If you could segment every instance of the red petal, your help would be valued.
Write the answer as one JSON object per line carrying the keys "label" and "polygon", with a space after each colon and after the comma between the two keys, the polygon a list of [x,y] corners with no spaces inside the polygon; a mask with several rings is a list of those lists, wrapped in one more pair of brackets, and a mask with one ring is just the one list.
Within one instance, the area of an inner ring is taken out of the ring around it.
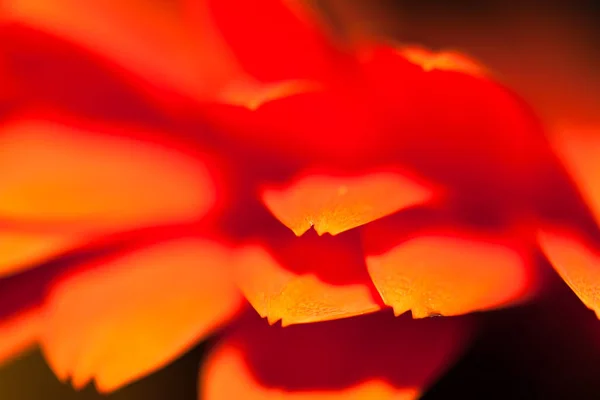
{"label": "red petal", "polygon": [[283,325],[287,325],[329,320],[377,311],[382,305],[369,280],[360,250],[360,243],[347,235],[319,237],[309,234],[297,238],[284,229],[243,248],[239,252],[236,264],[239,285],[248,300],[261,316],[267,318],[271,324],[281,320]]}
{"label": "red petal", "polygon": [[367,225],[363,233],[368,271],[385,303],[393,308],[396,316],[410,310],[416,319],[432,315],[458,315],[502,306],[523,300],[533,293],[533,280],[535,271],[522,238],[517,231],[506,228],[494,229],[470,226],[455,220],[416,212],[401,214]]}
{"label": "red petal", "polygon": [[106,130],[85,130],[48,121],[23,120],[4,125],[0,139],[0,145],[3,150],[0,161],[3,180],[0,189],[0,215],[10,219],[56,223],[88,231],[130,229],[142,225],[152,225],[193,220],[205,214],[216,202],[214,182],[202,161],[174,148],[133,137],[150,138],[150,134],[127,131],[128,138]]}
{"label": "red petal", "polygon": [[193,238],[181,238],[121,255],[109,261],[63,278],[52,290],[46,305],[46,314],[41,339],[42,347],[50,365],[61,379],[71,377],[74,385],[80,388],[93,378],[99,390],[106,393],[167,364],[201,338],[232,317],[239,307],[241,298],[228,278],[228,250],[214,242]]}
{"label": "red petal", "polygon": [[[41,2],[36,0],[12,0],[3,5],[3,20],[26,25],[61,37],[84,46],[92,52],[106,56],[113,62],[139,75],[147,82],[152,82],[152,86],[146,84],[146,89],[152,91],[156,85],[195,96],[215,92],[230,76],[233,60],[217,56],[224,47],[215,45],[207,37],[200,40],[191,33],[188,25],[183,22],[185,17],[177,2],[149,2],[142,0],[111,0],[99,2],[82,2],[74,0],[50,0]],[[210,27],[206,27],[206,32],[211,32]]]}
{"label": "red petal", "polygon": [[[547,160],[550,150],[540,125],[527,106],[506,88],[489,77],[481,75],[480,69],[463,59],[459,65],[454,55],[449,66],[443,55],[420,55],[421,59],[415,60],[414,48],[407,53],[385,48],[370,53],[363,63],[365,78],[370,86],[371,102],[377,104],[381,129],[386,132],[381,143],[388,146],[381,151],[391,153],[400,165],[427,180],[448,187],[461,196],[476,200],[485,205],[505,209],[519,203],[535,187],[540,163]],[[423,66],[423,58],[427,58],[427,64]]]}
{"label": "red petal", "polygon": [[355,176],[334,176],[326,174],[308,174],[281,188],[269,188],[262,191],[262,200],[275,217],[299,236],[313,227],[319,235],[326,233],[334,235],[367,223],[405,208],[426,202],[432,197],[432,191],[397,171],[381,171]]}
{"label": "red petal", "polygon": [[291,79],[301,79],[333,77],[337,67],[343,66],[347,58],[333,44],[316,23],[316,18],[311,18],[299,4],[280,0],[260,0],[249,2],[243,2],[220,0],[210,0],[196,1],[189,1],[193,12],[200,18],[200,25],[205,18],[205,13],[209,12],[226,42],[230,46],[241,65],[247,72],[262,81],[279,81]]}
{"label": "red petal", "polygon": [[434,319],[415,321],[405,318],[395,319],[387,313],[330,322],[282,328],[268,325],[260,320],[249,318],[228,335],[209,357],[200,378],[201,398],[209,400],[225,400],[241,398],[252,400],[291,398],[300,400],[309,399],[416,399],[459,354],[467,337],[466,321],[457,319]]}

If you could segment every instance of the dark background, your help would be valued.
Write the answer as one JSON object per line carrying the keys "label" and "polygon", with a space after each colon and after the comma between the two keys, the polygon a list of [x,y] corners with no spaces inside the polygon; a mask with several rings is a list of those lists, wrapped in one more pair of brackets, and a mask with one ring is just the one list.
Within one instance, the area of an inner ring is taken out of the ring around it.
{"label": "dark background", "polygon": [[[387,35],[409,43],[419,43],[430,47],[459,49],[475,56],[493,69],[501,78],[521,92],[550,124],[555,120],[569,118],[587,123],[596,123],[599,90],[597,70],[600,65],[600,5],[590,1],[571,1],[554,4],[538,1],[366,1],[330,0],[325,4],[340,30],[366,30]],[[426,394],[426,399],[600,399],[600,324],[591,312],[585,309],[557,277],[552,279],[554,289],[531,305],[488,313],[481,316],[485,328],[465,357]],[[69,386],[58,383],[37,351],[0,368],[0,400],[90,400],[102,398],[91,388],[75,393]],[[207,344],[201,344],[172,365],[109,396],[109,400],[195,399],[198,367]]]}

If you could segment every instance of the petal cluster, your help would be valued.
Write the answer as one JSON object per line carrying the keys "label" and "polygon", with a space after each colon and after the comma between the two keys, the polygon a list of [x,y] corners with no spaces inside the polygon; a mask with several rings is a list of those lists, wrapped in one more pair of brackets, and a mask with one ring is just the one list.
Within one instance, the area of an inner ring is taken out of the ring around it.
{"label": "petal cluster", "polygon": [[518,304],[532,299],[544,284],[540,250],[588,307],[599,313],[600,203],[595,156],[600,150],[595,135],[550,136],[527,104],[477,63],[457,53],[432,53],[421,48],[339,43],[329,35],[325,24],[308,10],[277,0],[238,2],[216,0],[171,2],[113,1],[89,5],[69,0],[17,0],[8,4],[0,26],[0,290],[0,357],[8,358],[37,342],[56,375],[79,389],[93,380],[100,391],[108,392],[164,366],[197,342],[227,326],[201,373],[203,395],[208,399],[338,398],[416,399],[460,353],[471,334],[469,313]]}

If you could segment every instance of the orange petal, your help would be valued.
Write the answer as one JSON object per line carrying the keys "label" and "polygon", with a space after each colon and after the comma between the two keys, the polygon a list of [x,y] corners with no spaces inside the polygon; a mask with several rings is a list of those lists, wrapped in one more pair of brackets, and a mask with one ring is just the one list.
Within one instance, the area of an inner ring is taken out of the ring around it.
{"label": "orange petal", "polygon": [[0,231],[0,278],[12,275],[34,267],[39,263],[49,260],[50,258],[66,251],[72,248],[81,241],[69,235],[62,234],[42,233],[37,233],[21,231]]}
{"label": "orange petal", "polygon": [[534,270],[527,254],[515,234],[508,231],[493,232],[456,226],[415,226],[415,221],[399,217],[368,225],[363,233],[368,271],[384,302],[393,308],[397,316],[411,309],[413,317],[421,318],[433,315],[458,315],[502,306],[522,300],[531,294]]}
{"label": "orange petal", "polygon": [[53,288],[46,304],[46,315],[41,340],[42,348],[51,366],[62,380],[71,377],[74,387],[81,387],[94,378],[99,391],[107,392],[162,367],[234,315],[241,303],[241,297],[228,279],[228,250],[214,242],[193,238],[181,238],[122,255],[64,279]]}
{"label": "orange petal", "polygon": [[5,218],[56,223],[92,230],[133,228],[138,226],[180,222],[195,219],[206,213],[215,202],[214,184],[206,168],[201,161],[174,149],[152,142],[71,127],[48,121],[23,120],[3,126],[0,138],[0,147],[4,150],[0,156],[0,168],[3,178],[0,188],[0,214]]}
{"label": "orange petal", "polygon": [[556,127],[557,134],[552,137],[555,151],[565,166],[578,187],[597,221],[600,223],[600,127],[589,126],[587,127],[572,127],[566,128]]}
{"label": "orange petal", "polygon": [[444,70],[462,72],[472,75],[481,75],[485,73],[485,68],[465,55],[454,51],[449,51],[435,52],[421,47],[413,46],[408,46],[398,50],[401,55],[411,62],[420,65],[425,71],[440,70]]}
{"label": "orange petal", "polygon": [[34,345],[38,337],[40,329],[41,315],[40,311],[36,309],[21,312],[16,315],[12,316],[8,319],[0,322],[0,364]]}
{"label": "orange petal", "polygon": [[188,1],[194,13],[202,18],[208,9],[222,36],[233,51],[243,68],[249,73],[262,81],[279,81],[291,79],[308,79],[334,75],[334,65],[347,60],[320,29],[324,26],[316,23],[315,15],[307,15],[307,11],[297,3],[279,0],[261,0],[250,2],[243,2],[220,0],[207,0],[203,1]]}
{"label": "orange petal", "polygon": [[443,371],[459,354],[467,337],[466,321],[459,319],[432,319],[416,321],[404,317],[395,319],[385,312],[371,315],[324,323],[287,327],[269,326],[261,320],[249,318],[237,327],[210,355],[200,376],[201,398],[208,400],[225,400],[241,398],[255,400],[293,399],[297,400],[362,399],[401,400],[416,399]]}
{"label": "orange petal", "polygon": [[399,173],[393,172],[377,172],[356,176],[308,175],[281,189],[267,189],[262,191],[262,200],[275,217],[299,236],[313,227],[319,235],[326,233],[334,235],[367,223],[405,208],[428,201],[432,195],[431,190]]}
{"label": "orange petal", "polygon": [[285,231],[276,237],[242,248],[239,252],[236,264],[237,277],[241,289],[253,307],[272,324],[281,319],[283,325],[287,325],[329,320],[377,311],[383,306],[369,281],[358,243],[347,236],[331,237],[318,237],[314,235],[306,235],[297,239]]}
{"label": "orange petal", "polygon": [[572,234],[564,230],[550,229],[541,230],[538,237],[541,248],[557,272],[587,307],[593,310],[600,319],[600,252],[597,246],[592,246],[589,241],[583,240],[578,235]]}
{"label": "orange petal", "polygon": [[[154,84],[196,96],[212,93],[231,77],[235,66],[222,42],[215,42],[216,33],[213,26],[202,25],[200,35],[196,36],[185,21],[185,15],[179,2],[149,2],[142,0],[111,0],[99,2],[82,2],[74,0],[11,0],[2,4],[2,21],[17,22],[61,36],[103,55]],[[153,89],[147,85],[145,89]]]}

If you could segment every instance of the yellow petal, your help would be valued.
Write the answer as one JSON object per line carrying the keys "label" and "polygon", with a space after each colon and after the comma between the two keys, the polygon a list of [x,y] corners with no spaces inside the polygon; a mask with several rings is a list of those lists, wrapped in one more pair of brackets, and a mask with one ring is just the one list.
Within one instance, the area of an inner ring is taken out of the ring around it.
{"label": "yellow petal", "polygon": [[0,172],[2,179],[0,186],[0,216],[6,219],[33,221],[75,227],[80,231],[99,231],[136,228],[142,226],[181,222],[198,218],[208,211],[215,202],[214,184],[204,164],[182,151],[145,139],[145,131],[137,138],[72,127],[49,121],[23,120],[4,125],[0,130]]}
{"label": "yellow petal", "polygon": [[283,188],[265,189],[262,194],[263,201],[275,217],[299,236],[312,227],[320,234],[328,233],[335,235],[393,213],[401,209],[425,202],[431,198],[432,194],[431,190],[399,173],[391,172],[378,172],[355,176],[308,175]]}
{"label": "yellow petal", "polygon": [[233,316],[240,306],[242,298],[228,278],[228,250],[215,242],[194,238],[181,238],[123,254],[104,263],[88,266],[82,272],[66,277],[53,288],[46,304],[46,313],[41,341],[43,351],[50,365],[61,380],[71,377],[74,387],[81,387],[94,378],[99,391],[108,392],[164,366]]}

